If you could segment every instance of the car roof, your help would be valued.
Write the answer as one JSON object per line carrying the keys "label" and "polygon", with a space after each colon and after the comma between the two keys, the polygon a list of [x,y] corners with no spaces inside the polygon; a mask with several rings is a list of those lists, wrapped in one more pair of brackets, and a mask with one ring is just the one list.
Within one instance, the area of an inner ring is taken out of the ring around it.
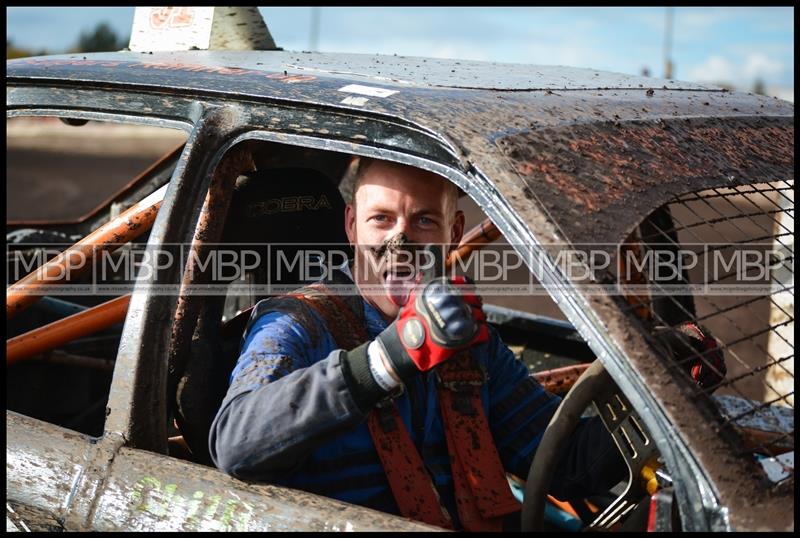
{"label": "car roof", "polygon": [[[279,51],[233,51],[198,50],[194,51],[120,52],[46,56],[49,62],[85,60],[89,62],[100,61],[95,72],[99,76],[106,64],[114,61],[153,64],[184,65],[186,69],[173,69],[176,82],[184,82],[196,73],[189,66],[217,69],[240,69],[263,75],[288,71],[312,75],[316,77],[381,82],[409,87],[433,87],[487,89],[513,91],[536,90],[627,89],[651,88],[722,91],[719,87],[582,68],[429,58],[392,55]],[[34,57],[8,64],[16,70],[22,64],[38,63],[46,57]]]}

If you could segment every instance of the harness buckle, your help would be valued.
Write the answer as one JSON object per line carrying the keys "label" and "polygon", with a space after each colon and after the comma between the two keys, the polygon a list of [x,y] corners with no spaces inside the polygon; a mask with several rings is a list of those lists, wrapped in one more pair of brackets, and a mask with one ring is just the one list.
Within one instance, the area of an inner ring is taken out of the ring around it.
{"label": "harness buckle", "polygon": [[473,404],[476,395],[479,396],[479,392],[486,381],[488,376],[484,365],[478,361],[473,360],[466,354],[456,358],[458,362],[451,364],[445,363],[436,369],[436,377],[438,386],[451,392],[453,396],[452,406],[454,410],[463,415],[474,416],[478,413]]}
{"label": "harness buckle", "polygon": [[437,386],[445,388],[454,392],[465,390],[471,390],[466,387],[474,387],[479,388],[483,386],[489,378],[485,366],[478,361],[461,362],[458,364],[452,364],[444,363],[434,370],[437,382]]}
{"label": "harness buckle", "polygon": [[474,391],[477,390],[473,384],[464,384],[455,389],[448,387],[448,390],[451,390],[453,397],[452,406],[455,411],[462,415],[473,416],[477,415],[477,411],[472,404]]}
{"label": "harness buckle", "polygon": [[397,424],[395,419],[394,406],[393,400],[389,399],[385,399],[376,404],[376,408],[381,429],[385,434],[397,430]]}

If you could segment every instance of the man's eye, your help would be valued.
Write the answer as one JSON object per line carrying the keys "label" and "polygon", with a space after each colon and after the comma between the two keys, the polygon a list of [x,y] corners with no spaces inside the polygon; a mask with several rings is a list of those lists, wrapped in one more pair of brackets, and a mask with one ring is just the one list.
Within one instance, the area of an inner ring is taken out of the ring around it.
{"label": "man's eye", "polygon": [[436,221],[430,218],[426,217],[422,216],[424,217],[419,217],[418,221],[420,225],[425,226],[431,226],[436,225]]}
{"label": "man's eye", "polygon": [[378,214],[371,217],[371,221],[372,220],[379,223],[385,223],[389,221],[389,219],[387,215],[382,214]]}

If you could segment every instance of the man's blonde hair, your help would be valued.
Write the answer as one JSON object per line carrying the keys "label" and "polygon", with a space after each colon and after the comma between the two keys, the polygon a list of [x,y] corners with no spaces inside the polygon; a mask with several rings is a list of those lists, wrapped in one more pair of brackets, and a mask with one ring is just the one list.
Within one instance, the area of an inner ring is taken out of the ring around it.
{"label": "man's blonde hair", "polygon": [[[351,189],[348,196],[344,196],[345,200],[349,200],[354,208],[356,205],[356,193],[368,170],[374,163],[381,162],[398,166],[410,166],[404,164],[391,161],[380,160],[368,157],[355,156],[350,163],[342,181],[343,188],[340,190]],[[459,195],[459,190],[457,186],[445,177],[439,175],[445,183],[445,195],[448,199],[448,205],[449,213],[455,214]]]}

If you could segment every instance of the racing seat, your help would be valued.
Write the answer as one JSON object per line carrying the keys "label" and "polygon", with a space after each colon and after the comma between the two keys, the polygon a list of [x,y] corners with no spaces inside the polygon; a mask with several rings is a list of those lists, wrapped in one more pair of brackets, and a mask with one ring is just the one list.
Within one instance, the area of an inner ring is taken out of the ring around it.
{"label": "racing seat", "polygon": [[282,168],[238,177],[225,231],[225,242],[245,243],[244,248],[257,252],[262,261],[254,271],[253,280],[263,293],[257,294],[258,298],[285,293],[301,285],[318,280],[320,265],[314,263],[316,257],[338,254],[337,258],[341,264],[350,251],[344,228],[344,202],[332,180],[316,170],[297,168]]}
{"label": "racing seat", "polygon": [[[236,182],[223,234],[223,242],[229,244],[232,250],[250,256],[241,258],[252,267],[253,252],[257,253],[260,263],[250,270],[250,283],[256,287],[255,301],[286,292],[316,280],[320,275],[308,269],[307,261],[313,269],[321,267],[312,256],[322,254],[329,268],[328,257],[337,265],[351,255],[344,227],[344,202],[333,180],[315,170],[304,168],[275,168],[241,175]],[[208,438],[210,426],[227,390],[229,377],[238,357],[242,334],[248,315],[238,316],[236,330],[223,329],[221,320],[226,297],[213,295],[205,297],[196,325],[188,359],[177,385],[174,410],[176,423],[191,454],[188,458],[198,463],[213,465],[208,450]]]}

